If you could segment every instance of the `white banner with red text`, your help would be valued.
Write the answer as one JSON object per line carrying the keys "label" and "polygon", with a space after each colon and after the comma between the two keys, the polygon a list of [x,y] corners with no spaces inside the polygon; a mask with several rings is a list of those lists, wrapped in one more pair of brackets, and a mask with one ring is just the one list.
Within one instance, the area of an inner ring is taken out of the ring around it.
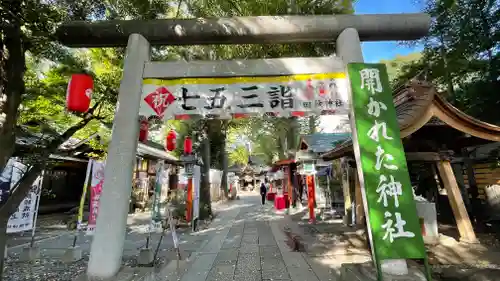
{"label": "white banner with red text", "polygon": [[191,115],[200,115],[206,118],[240,118],[265,114],[279,117],[317,115],[347,114],[349,107],[346,75],[342,72],[334,72],[319,74],[305,74],[281,76],[198,78],[166,79],[144,79],[143,85],[140,115],[147,117],[154,116],[162,120],[175,119],[189,119]]}

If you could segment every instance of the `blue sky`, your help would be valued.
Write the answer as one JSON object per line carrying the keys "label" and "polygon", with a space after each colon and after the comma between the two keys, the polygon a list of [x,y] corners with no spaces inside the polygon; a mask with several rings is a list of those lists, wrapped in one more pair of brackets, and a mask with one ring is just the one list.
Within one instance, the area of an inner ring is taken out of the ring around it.
{"label": "blue sky", "polygon": [[[416,0],[356,0],[354,6],[356,14],[374,14],[397,13],[405,13],[420,12],[420,8],[416,3],[415,5]],[[418,46],[412,48],[400,46],[397,42],[387,41],[389,42],[363,42],[363,51],[365,62],[377,62],[382,59],[391,59],[398,55],[406,55],[415,52],[420,51],[422,48]]]}

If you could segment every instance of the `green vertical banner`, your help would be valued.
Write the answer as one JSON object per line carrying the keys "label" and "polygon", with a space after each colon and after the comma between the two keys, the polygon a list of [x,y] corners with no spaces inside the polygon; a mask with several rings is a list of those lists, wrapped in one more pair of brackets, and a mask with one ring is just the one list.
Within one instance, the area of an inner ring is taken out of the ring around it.
{"label": "green vertical banner", "polygon": [[161,193],[162,189],[163,169],[163,162],[162,164],[161,162],[157,164],[156,171],[156,178],[155,183],[153,200],[152,209],[152,224],[154,227],[158,227],[158,225],[161,225],[162,218],[160,208],[161,210]]}
{"label": "green vertical banner", "polygon": [[399,127],[386,68],[384,64],[350,63],[347,67],[352,93],[352,105],[354,113],[356,130],[360,153],[361,167],[363,174],[366,198],[376,260],[397,259],[423,259],[427,257],[417,213],[404,150],[401,140]]}
{"label": "green vertical banner", "polygon": [[92,169],[94,160],[90,159],[89,158],[88,162],[85,179],[83,187],[78,210],[77,225],[77,230],[81,230],[82,226],[83,218],[84,208],[89,181],[91,177],[92,173]]}

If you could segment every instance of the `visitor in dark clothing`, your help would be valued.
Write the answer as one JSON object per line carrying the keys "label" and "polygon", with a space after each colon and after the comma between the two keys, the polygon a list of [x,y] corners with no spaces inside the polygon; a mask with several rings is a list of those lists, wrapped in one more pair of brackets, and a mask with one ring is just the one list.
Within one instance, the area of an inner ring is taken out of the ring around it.
{"label": "visitor in dark clothing", "polygon": [[266,204],[265,203],[266,196],[267,190],[267,188],[265,183],[264,180],[261,184],[260,188],[260,192],[262,200],[262,205]]}

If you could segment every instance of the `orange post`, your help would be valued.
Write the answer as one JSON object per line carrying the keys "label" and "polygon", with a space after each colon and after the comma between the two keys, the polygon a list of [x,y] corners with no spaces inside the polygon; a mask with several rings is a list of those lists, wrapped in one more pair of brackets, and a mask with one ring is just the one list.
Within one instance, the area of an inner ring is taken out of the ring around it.
{"label": "orange post", "polygon": [[315,189],[314,176],[312,175],[307,175],[306,177],[307,191],[308,199],[309,217],[309,221],[313,223],[315,222],[315,215],[314,211],[315,203]]}
{"label": "orange post", "polygon": [[288,173],[287,174],[288,196],[288,203],[289,201],[288,207],[290,208],[291,204],[292,206],[293,185],[291,181],[291,177],[292,177],[290,166],[288,166],[287,169]]}
{"label": "orange post", "polygon": [[193,193],[193,180],[190,176],[187,180],[188,180],[187,192],[186,207],[186,221],[189,222],[191,221],[192,211]]}

